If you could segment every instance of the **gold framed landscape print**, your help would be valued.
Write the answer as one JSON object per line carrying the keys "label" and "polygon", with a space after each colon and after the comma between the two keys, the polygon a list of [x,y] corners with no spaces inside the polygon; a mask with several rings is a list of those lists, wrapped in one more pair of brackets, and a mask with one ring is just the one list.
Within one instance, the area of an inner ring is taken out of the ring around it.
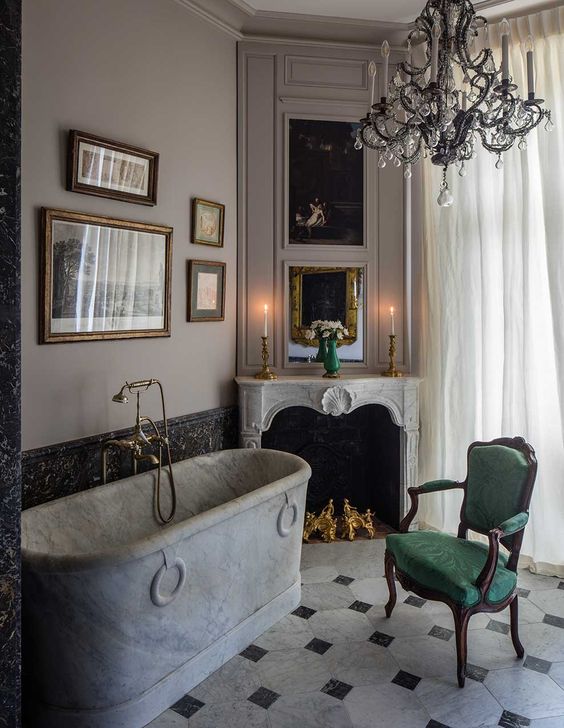
{"label": "gold framed landscape print", "polygon": [[71,191],[141,204],[155,205],[157,201],[157,184],[159,155],[155,152],[114,141],[76,130],[71,130],[69,134],[68,167],[68,189]]}
{"label": "gold framed landscape print", "polygon": [[223,247],[224,241],[224,220],[225,206],[221,204],[197,198],[192,200],[192,243]]}
{"label": "gold framed landscape print", "polygon": [[42,253],[40,331],[40,343],[51,343],[146,337],[170,336],[172,227],[111,218],[70,211],[42,208]]}
{"label": "gold framed landscape print", "polygon": [[189,322],[196,322],[223,321],[225,313],[225,280],[226,264],[222,262],[199,260],[188,260],[188,307],[187,318]]}

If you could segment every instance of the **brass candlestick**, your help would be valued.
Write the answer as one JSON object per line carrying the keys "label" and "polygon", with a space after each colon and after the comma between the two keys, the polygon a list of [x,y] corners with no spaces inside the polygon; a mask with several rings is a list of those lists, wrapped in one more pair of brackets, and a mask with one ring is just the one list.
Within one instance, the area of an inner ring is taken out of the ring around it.
{"label": "brass candlestick", "polygon": [[254,375],[256,379],[267,380],[276,380],[278,377],[274,372],[270,370],[269,365],[269,357],[268,336],[262,336],[262,370]]}
{"label": "brass candlestick", "polygon": [[396,334],[390,334],[389,337],[390,341],[389,352],[389,365],[388,370],[382,373],[382,376],[391,377],[402,377],[403,373],[397,370],[395,361],[396,347]]}

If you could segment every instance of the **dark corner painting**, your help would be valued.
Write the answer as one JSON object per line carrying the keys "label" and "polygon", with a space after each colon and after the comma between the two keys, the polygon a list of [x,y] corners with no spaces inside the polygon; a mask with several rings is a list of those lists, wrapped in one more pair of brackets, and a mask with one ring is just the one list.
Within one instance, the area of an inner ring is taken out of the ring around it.
{"label": "dark corner painting", "polygon": [[289,119],[289,240],[290,244],[313,245],[362,245],[364,241],[364,168],[363,153],[354,149],[354,142],[359,124],[340,121]]}

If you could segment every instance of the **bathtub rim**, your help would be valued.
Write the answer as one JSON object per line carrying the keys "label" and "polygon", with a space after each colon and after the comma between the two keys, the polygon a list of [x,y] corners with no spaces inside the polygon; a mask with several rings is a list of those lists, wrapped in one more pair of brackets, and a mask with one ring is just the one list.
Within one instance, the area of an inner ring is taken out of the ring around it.
{"label": "bathtub rim", "polygon": [[[279,495],[291,492],[307,483],[311,475],[311,467],[304,459],[291,453],[268,449],[237,448],[210,453],[179,461],[175,464],[223,456],[228,453],[237,453],[237,457],[252,457],[253,452],[270,453],[296,464],[296,470],[288,475],[268,483],[238,497],[172,525],[162,526],[155,521],[155,532],[146,538],[105,550],[76,554],[67,554],[34,550],[23,546],[23,537],[21,550],[22,570],[27,571],[52,574],[71,573],[120,565],[140,559],[169,547],[174,547],[177,543],[257,506]],[[22,537],[24,530],[25,514],[48,508],[57,502],[86,497],[89,492],[101,488],[119,488],[123,481],[138,477],[144,473],[108,483],[33,507],[22,512]]]}

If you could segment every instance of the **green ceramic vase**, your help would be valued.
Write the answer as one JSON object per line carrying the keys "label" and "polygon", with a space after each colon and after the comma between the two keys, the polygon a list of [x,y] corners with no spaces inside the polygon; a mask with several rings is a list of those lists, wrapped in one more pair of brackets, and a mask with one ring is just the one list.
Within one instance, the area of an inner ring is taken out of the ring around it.
{"label": "green ceramic vase", "polygon": [[320,363],[324,363],[327,356],[327,339],[320,337],[319,340],[319,347],[318,352],[316,356],[315,361]]}
{"label": "green ceramic vase", "polygon": [[327,353],[324,361],[324,365],[326,372],[323,376],[327,378],[339,378],[340,362],[337,352],[337,340],[327,340]]}

